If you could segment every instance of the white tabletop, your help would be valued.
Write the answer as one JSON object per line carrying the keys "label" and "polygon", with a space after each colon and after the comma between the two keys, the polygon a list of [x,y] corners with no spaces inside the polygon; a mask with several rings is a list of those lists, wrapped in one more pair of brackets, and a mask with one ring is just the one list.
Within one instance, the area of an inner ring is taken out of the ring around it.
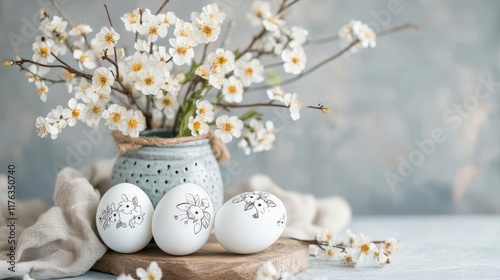
{"label": "white tabletop", "polygon": [[[354,269],[340,266],[325,261],[311,260],[311,267],[307,272],[297,275],[296,279],[300,280],[345,279],[441,279],[500,279],[500,216],[388,216],[355,217],[350,226],[353,232],[363,232],[370,235],[375,239],[382,239],[393,236],[401,240],[401,250],[391,256],[391,264],[383,268],[365,265]],[[115,279],[113,276],[96,272],[90,271],[83,276],[70,279]]]}

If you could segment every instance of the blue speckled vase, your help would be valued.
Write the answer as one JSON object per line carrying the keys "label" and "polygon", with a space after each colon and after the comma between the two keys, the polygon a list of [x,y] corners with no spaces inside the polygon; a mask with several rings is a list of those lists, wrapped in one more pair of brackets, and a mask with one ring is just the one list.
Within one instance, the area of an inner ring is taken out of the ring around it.
{"label": "blue speckled vase", "polygon": [[[137,151],[121,154],[117,157],[112,173],[111,182],[112,186],[117,184],[126,182],[136,185],[143,190],[149,197],[155,207],[164,194],[174,187],[183,183],[194,183],[204,188],[211,198],[216,212],[223,204],[223,184],[220,169],[217,161],[212,151],[210,144],[209,139],[202,139],[183,143],[160,147],[154,146],[145,146]],[[147,132],[141,135],[142,137],[153,136],[164,137],[169,135],[163,132]]]}

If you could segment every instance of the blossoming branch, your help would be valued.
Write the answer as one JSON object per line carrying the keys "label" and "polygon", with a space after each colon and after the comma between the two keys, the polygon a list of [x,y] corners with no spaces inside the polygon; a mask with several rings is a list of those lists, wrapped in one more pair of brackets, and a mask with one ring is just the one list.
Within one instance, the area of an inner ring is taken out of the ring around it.
{"label": "blossoming branch", "polygon": [[[273,122],[264,120],[258,109],[262,107],[277,107],[289,110],[292,120],[299,120],[301,108],[317,109],[325,113],[330,112],[324,105],[310,106],[303,105],[297,93],[287,93],[283,86],[300,79],[349,51],[354,52],[376,45],[376,34],[370,27],[358,21],[352,21],[341,28],[337,35],[317,40],[308,40],[308,30],[297,26],[287,27],[284,13],[300,0],[282,0],[274,10],[269,1],[254,1],[248,16],[251,25],[260,26],[261,30],[244,49],[232,49],[226,46],[228,32],[234,24],[215,3],[203,7],[201,12],[193,12],[189,20],[179,18],[173,11],[161,12],[168,5],[166,0],[155,13],[146,8],[138,8],[125,14],[120,18],[122,26],[117,26],[118,21],[110,17],[108,7],[104,5],[109,24],[98,29],[93,36],[94,28],[85,23],[74,25],[54,1],[59,15],[50,15],[43,9],[40,14],[40,30],[42,34],[33,42],[31,59],[22,57],[4,61],[5,66],[17,66],[26,76],[28,82],[33,83],[41,100],[45,102],[49,96],[49,85],[64,84],[72,95],[66,106],[57,106],[45,116],[36,118],[36,128],[39,136],[55,139],[65,128],[75,126],[78,121],[97,128],[101,122],[111,130],[119,131],[125,136],[138,137],[143,130],[160,129],[171,132],[173,136],[204,135],[212,130],[225,144],[236,138],[241,138],[239,145],[247,154],[271,149],[275,139]],[[307,58],[305,49],[307,45],[330,42],[340,40],[342,48],[339,52],[306,70]],[[265,69],[280,66],[291,78],[276,83],[276,78],[265,74]],[[256,91],[267,91],[267,98],[258,103],[243,103],[244,97]],[[117,30],[135,33],[135,40],[128,43],[124,42]],[[379,36],[415,26],[406,25],[384,31]],[[262,62],[264,56],[279,61],[266,67]],[[240,115],[229,115],[233,109],[248,109]],[[222,43],[214,43],[222,37]]]}

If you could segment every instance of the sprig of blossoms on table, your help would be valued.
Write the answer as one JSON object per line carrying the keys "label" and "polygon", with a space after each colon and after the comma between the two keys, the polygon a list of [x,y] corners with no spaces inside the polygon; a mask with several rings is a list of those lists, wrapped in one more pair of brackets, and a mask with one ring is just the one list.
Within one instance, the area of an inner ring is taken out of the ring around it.
{"label": "sprig of blossoms on table", "polygon": [[[43,9],[40,14],[40,36],[35,38],[31,59],[20,57],[4,61],[4,66],[18,66],[25,74],[28,82],[33,83],[36,91],[43,102],[52,97],[51,88],[57,84],[64,84],[71,96],[66,104],[58,106],[46,115],[37,118],[35,126],[39,136],[56,139],[63,130],[80,122],[94,128],[103,125],[110,129],[132,137],[138,137],[144,130],[159,129],[172,132],[176,136],[203,135],[213,131],[225,144],[239,137],[239,145],[247,154],[270,150],[275,140],[274,124],[258,110],[263,107],[275,107],[289,110],[292,120],[299,120],[303,108],[315,109],[327,113],[328,109],[322,105],[310,106],[303,104],[298,93],[289,92],[284,86],[305,76],[349,50],[356,50],[375,46],[376,35],[370,27],[358,21],[352,21],[341,29],[334,39],[340,39],[343,49],[333,56],[306,69],[308,63],[306,47],[316,41],[308,39],[309,31],[299,26],[288,26],[284,14],[299,0],[281,0],[276,7],[273,1],[254,1],[248,16],[251,24],[260,27],[261,31],[250,38],[250,43],[246,47],[226,46],[228,30],[235,24],[216,4],[205,5],[200,11],[192,12],[189,19],[180,18],[172,11],[161,12],[169,1],[164,2],[160,9],[155,12],[147,8],[137,8],[116,19],[111,19],[106,4],[105,10],[109,23],[105,26],[93,27],[83,22],[73,26],[64,14],[50,15]],[[288,78],[279,80],[267,70],[280,65]],[[260,94],[264,93],[259,103],[245,103],[247,96]],[[134,33],[135,40],[127,43],[122,38],[123,31]],[[276,63],[265,66],[268,61]]]}
{"label": "sprig of blossoms on table", "polygon": [[257,270],[256,280],[289,280],[294,279],[292,275],[286,272],[279,272],[276,268],[272,263],[272,262],[268,261]]}
{"label": "sprig of blossoms on table", "polygon": [[349,228],[346,230],[347,242],[340,242],[335,234],[327,230],[317,233],[314,240],[309,242],[311,255],[320,259],[335,262],[350,267],[354,267],[361,263],[370,262],[375,263],[382,267],[390,263],[389,255],[399,250],[399,241],[392,237],[382,241],[372,241],[370,236],[362,233],[354,234]]}
{"label": "sprig of blossoms on table", "polygon": [[[152,261],[154,262],[151,262],[147,269],[142,268],[138,268],[137,267],[136,272],[137,278],[138,276],[140,280],[161,280],[163,275],[161,268],[158,266],[157,262]],[[135,278],[131,275],[122,273],[115,279],[120,280],[134,280]]]}

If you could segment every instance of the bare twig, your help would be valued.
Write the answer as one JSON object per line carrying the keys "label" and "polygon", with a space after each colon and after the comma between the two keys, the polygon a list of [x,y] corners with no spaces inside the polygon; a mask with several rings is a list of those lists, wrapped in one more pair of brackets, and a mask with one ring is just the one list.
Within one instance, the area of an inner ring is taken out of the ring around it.
{"label": "bare twig", "polygon": [[[214,104],[218,106],[219,106],[228,111],[232,108],[236,108],[267,107],[290,108],[288,107],[291,107],[283,104],[280,104],[272,103],[272,101],[268,103],[263,103],[243,104],[223,103],[219,102]],[[320,104],[321,105],[315,106],[305,106],[305,108],[316,109],[326,113],[330,110]]]}
{"label": "bare twig", "polygon": [[66,16],[64,12],[60,7],[58,3],[54,0],[51,0],[51,2],[59,15],[73,27],[75,26],[73,22],[71,21],[69,17]]}
{"label": "bare twig", "polygon": [[[294,82],[315,71],[325,65],[341,56],[352,48],[359,43],[359,40],[355,40],[349,45],[337,53],[332,56],[325,59],[307,70],[296,76],[290,79],[281,82],[268,85],[264,85],[250,88],[246,91],[250,91],[261,90],[271,88],[278,85],[286,85]],[[402,25],[391,28],[378,33],[377,36],[381,37],[397,32],[408,29],[413,29],[419,31],[419,26],[412,23],[408,23]]]}
{"label": "bare twig", "polygon": [[169,1],[170,0],[165,0],[155,14],[156,15],[158,15],[163,9]]}

